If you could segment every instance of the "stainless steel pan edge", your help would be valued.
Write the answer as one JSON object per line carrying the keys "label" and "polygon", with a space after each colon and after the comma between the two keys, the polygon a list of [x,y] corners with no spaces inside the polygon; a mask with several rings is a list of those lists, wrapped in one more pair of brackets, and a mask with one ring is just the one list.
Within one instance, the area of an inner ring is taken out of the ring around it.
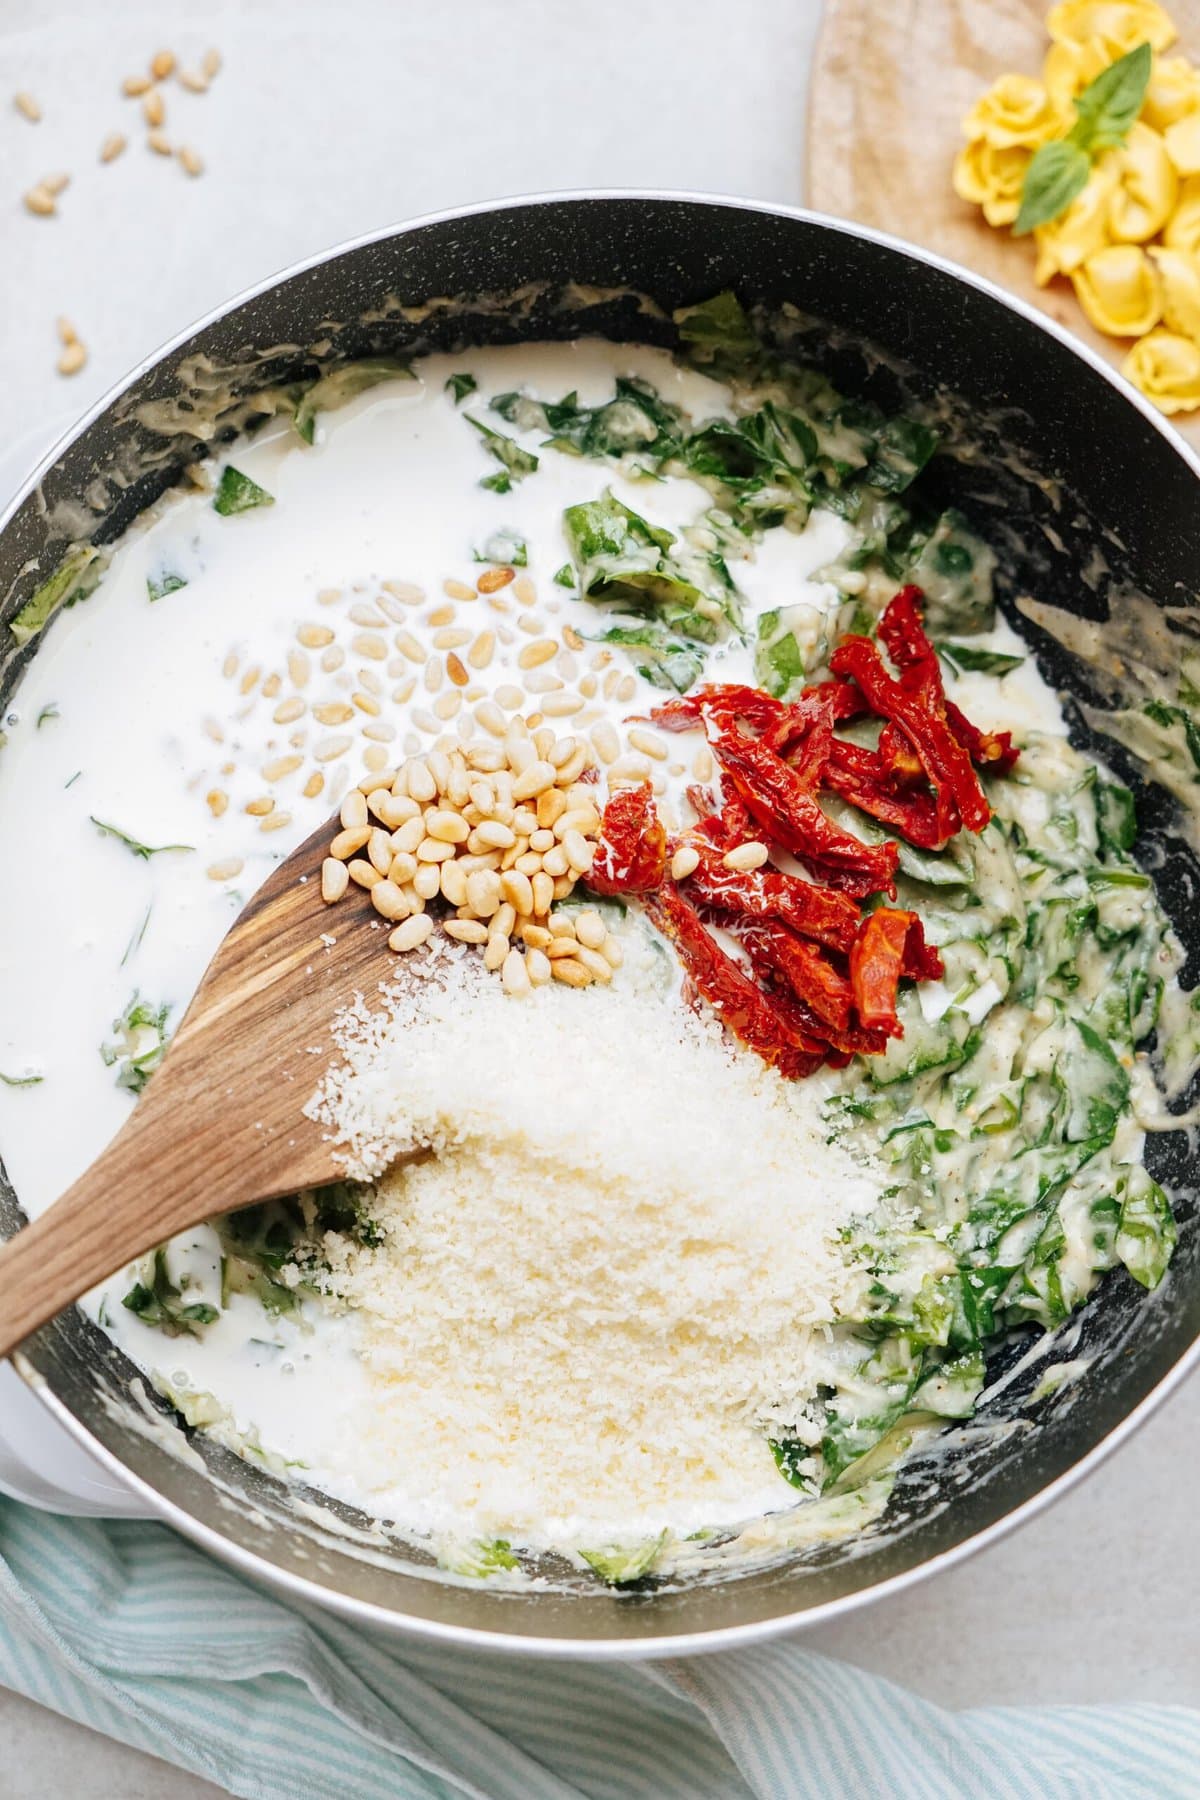
{"label": "stainless steel pan edge", "polygon": [[[99,1337],[73,1321],[38,1335],[21,1361],[21,1371],[60,1422],[172,1526],[245,1573],[359,1622],[477,1648],[588,1658],[681,1655],[754,1643],[806,1623],[827,1620],[961,1560],[1051,1503],[1129,1437],[1200,1359],[1200,1313],[1178,1299],[1193,1294],[1190,1257],[1163,1297],[1146,1303],[1133,1295],[1120,1329],[1098,1351],[1097,1364],[1139,1363],[1139,1378],[1110,1406],[1102,1392],[1049,1408],[1019,1443],[1020,1470],[967,1457],[965,1490],[951,1498],[957,1479],[942,1492],[937,1475],[918,1493],[933,1497],[926,1518],[902,1521],[892,1540],[826,1564],[803,1562],[710,1586],[618,1598],[570,1592],[503,1597],[388,1568],[375,1571],[354,1552],[297,1525],[262,1479],[246,1480],[232,1458],[205,1458],[224,1494],[164,1447],[160,1430],[135,1435],[112,1417],[112,1399],[129,1375]],[[497,202],[441,213],[337,247],[253,288],[182,334],[113,389],[48,453],[0,524],[0,591],[7,582],[1,547],[24,502],[79,440],[116,411],[127,392],[240,311],[307,276],[388,245],[404,246],[435,227],[470,232],[502,219],[518,247],[524,230],[536,235],[550,214],[576,217],[583,232],[590,209],[625,209],[649,231],[665,211],[688,219],[700,244],[720,226],[792,228],[849,257],[865,248],[892,270],[924,270],[912,280],[953,284],[1029,346],[1052,341],[1064,366],[1077,365],[1089,394],[1101,383],[1143,453],[1188,471],[1193,506],[1200,497],[1200,463],[1145,401],[1058,326],[974,276],[890,238],[801,211],[716,197],[644,193],[592,193]],[[1178,598],[1182,578],[1159,570],[1156,597]],[[80,1392],[80,1368],[90,1363],[104,1375],[93,1391]],[[910,343],[887,346],[900,354],[919,347],[922,328],[917,320]],[[809,303],[808,283],[798,270],[794,296]],[[706,290],[698,270],[684,278],[696,294]],[[756,290],[756,270],[734,284]],[[247,1526],[247,1515],[258,1509],[265,1526]],[[1094,1311],[1114,1310],[1107,1291]],[[716,271],[719,255],[696,259]]]}

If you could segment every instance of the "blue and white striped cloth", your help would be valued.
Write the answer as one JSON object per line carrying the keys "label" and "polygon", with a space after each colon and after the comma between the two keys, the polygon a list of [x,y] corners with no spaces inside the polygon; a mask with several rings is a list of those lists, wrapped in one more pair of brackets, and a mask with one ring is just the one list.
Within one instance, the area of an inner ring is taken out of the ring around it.
{"label": "blue and white striped cloth", "polygon": [[282,1602],[224,1569],[162,1526],[132,1521],[66,1519],[0,1499],[0,1684],[254,1800],[842,1800],[1196,1800],[1200,1793],[1200,1711],[1176,1706],[993,1708],[951,1714],[892,1685],[789,1643],[694,1660],[609,1666],[549,1664],[403,1645]]}

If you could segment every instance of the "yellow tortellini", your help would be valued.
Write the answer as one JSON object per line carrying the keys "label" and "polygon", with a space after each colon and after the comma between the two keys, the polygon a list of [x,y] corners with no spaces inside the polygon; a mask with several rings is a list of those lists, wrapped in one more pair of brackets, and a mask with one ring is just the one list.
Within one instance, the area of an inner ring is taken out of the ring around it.
{"label": "yellow tortellini", "polygon": [[1189,176],[1200,174],[1200,112],[1186,115],[1167,128],[1163,135],[1165,146],[1171,161],[1180,175]]}
{"label": "yellow tortellini", "polygon": [[981,206],[988,223],[993,226],[1010,225],[1017,216],[1025,173],[1031,158],[1031,151],[1015,146],[996,148],[984,138],[975,138],[960,151],[955,163],[953,181],[956,193],[963,199]]}
{"label": "yellow tortellini", "polygon": [[1200,258],[1184,251],[1155,246],[1148,251],[1158,269],[1162,299],[1162,320],[1169,330],[1200,341]]}
{"label": "yellow tortellini", "polygon": [[1168,14],[1153,0],[1063,0],[1048,13],[1047,26],[1050,36],[1056,43],[1085,44],[1098,40],[1108,52],[1107,61],[1114,61],[1148,40],[1155,51],[1165,50],[1176,38],[1176,29]]}
{"label": "yellow tortellini", "polygon": [[[1138,340],[1123,363],[1125,373],[1165,413],[1200,408],[1200,68],[1185,55],[1165,55],[1178,36],[1173,21],[1158,0],[1059,0],[1047,13],[1048,45],[1040,80],[1020,73],[1001,74],[962,122],[966,143],[954,162],[953,186],[961,198],[979,207],[992,227],[1033,226],[1036,284],[1042,288],[1060,276],[1071,280],[1079,306],[1092,325],[1107,336]],[[1132,59],[1121,76],[1081,103],[1085,90],[1120,58]],[[1076,168],[1088,177],[1082,189],[1057,216],[1051,216]],[[1136,119],[1130,121],[1131,83],[1144,80],[1150,71]],[[1056,147],[1069,137],[1071,150]]]}
{"label": "yellow tortellini", "polygon": [[1118,183],[1118,168],[1115,157],[1110,154],[1097,162],[1083,191],[1060,217],[1035,231],[1038,257],[1035,273],[1036,284],[1043,287],[1057,274],[1071,275],[1087,259],[1108,244],[1108,222],[1111,204]]}
{"label": "yellow tortellini", "polygon": [[1140,339],[1122,363],[1122,373],[1167,415],[1200,407],[1200,346],[1193,339],[1164,330],[1155,330]]}
{"label": "yellow tortellini", "polygon": [[1156,57],[1140,116],[1143,122],[1161,132],[1188,114],[1200,110],[1200,73],[1183,56],[1165,59]]}
{"label": "yellow tortellini", "polygon": [[1085,314],[1098,330],[1113,336],[1140,336],[1150,331],[1162,317],[1162,291],[1156,270],[1142,249],[1135,245],[1109,245],[1090,256],[1072,277],[1076,295]]}
{"label": "yellow tortellini", "polygon": [[1031,150],[1063,133],[1068,121],[1061,106],[1054,102],[1041,82],[1019,74],[1008,74],[1000,77],[976,104],[963,122],[963,130],[968,140],[983,139],[997,149],[1023,147]]}
{"label": "yellow tortellini", "polygon": [[1162,136],[1139,121],[1133,125],[1124,147],[1115,152],[1118,180],[1110,202],[1108,223],[1111,236],[1120,243],[1146,243],[1161,230],[1174,207],[1178,193],[1178,178]]}
{"label": "yellow tortellini", "polygon": [[1044,60],[1042,81],[1053,101],[1069,116],[1070,101],[1107,67],[1111,59],[1103,43],[1097,40],[1086,43],[1063,42],[1052,44]]}
{"label": "yellow tortellini", "polygon": [[1200,177],[1189,177],[1181,183],[1177,204],[1163,231],[1163,241],[1168,247],[1193,252],[1200,251]]}

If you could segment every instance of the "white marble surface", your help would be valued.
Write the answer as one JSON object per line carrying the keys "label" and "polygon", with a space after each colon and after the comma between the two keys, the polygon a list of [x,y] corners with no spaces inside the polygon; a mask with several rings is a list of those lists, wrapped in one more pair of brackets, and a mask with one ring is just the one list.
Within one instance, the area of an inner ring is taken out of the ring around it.
{"label": "white marble surface", "polygon": [[[658,185],[716,190],[793,202],[802,198],[803,103],[820,0],[691,0],[685,11],[675,0],[462,0],[451,8],[408,0],[351,0],[320,12],[274,0],[186,8],[170,0],[151,8],[58,0],[0,0],[0,367],[9,437],[49,438],[150,348],[238,288],[337,240],[419,212],[470,200],[551,187]],[[1200,1384],[1194,1381],[1092,1481],[1001,1546],[910,1594],[811,1635],[808,1642],[954,1704],[1154,1699],[1200,1702],[1200,1561],[1193,1550],[1195,1495],[1200,1485]],[[128,1800],[190,1800],[214,1789],[0,1691],[0,1796],[36,1800],[47,1792]],[[202,153],[208,168],[199,181],[145,150],[135,104],[118,97],[119,80],[165,43],[194,60],[210,42],[223,50],[225,69],[206,97],[170,93],[169,133]],[[67,312],[91,350],[87,369],[71,383],[55,376],[54,317]],[[16,198],[33,180],[60,167],[74,176],[53,221],[26,216]],[[99,141],[113,129],[128,130],[131,149],[108,169],[95,162]],[[33,128],[8,107],[17,87],[36,92],[46,119]]]}

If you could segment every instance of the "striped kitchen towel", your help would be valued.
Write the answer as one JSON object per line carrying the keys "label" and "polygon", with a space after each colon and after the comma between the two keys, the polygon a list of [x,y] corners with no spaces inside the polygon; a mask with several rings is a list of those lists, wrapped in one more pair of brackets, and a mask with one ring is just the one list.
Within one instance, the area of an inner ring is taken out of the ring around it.
{"label": "striped kitchen towel", "polygon": [[1200,1711],[1176,1706],[993,1708],[951,1714],[887,1682],[807,1651],[796,1641],[686,1661],[608,1665],[541,1663],[399,1643],[280,1600],[230,1572],[164,1527],[143,1522],[62,1518],[0,1498],[0,1682],[51,1708],[254,1800],[750,1800],[1176,1800],[1200,1797]]}

